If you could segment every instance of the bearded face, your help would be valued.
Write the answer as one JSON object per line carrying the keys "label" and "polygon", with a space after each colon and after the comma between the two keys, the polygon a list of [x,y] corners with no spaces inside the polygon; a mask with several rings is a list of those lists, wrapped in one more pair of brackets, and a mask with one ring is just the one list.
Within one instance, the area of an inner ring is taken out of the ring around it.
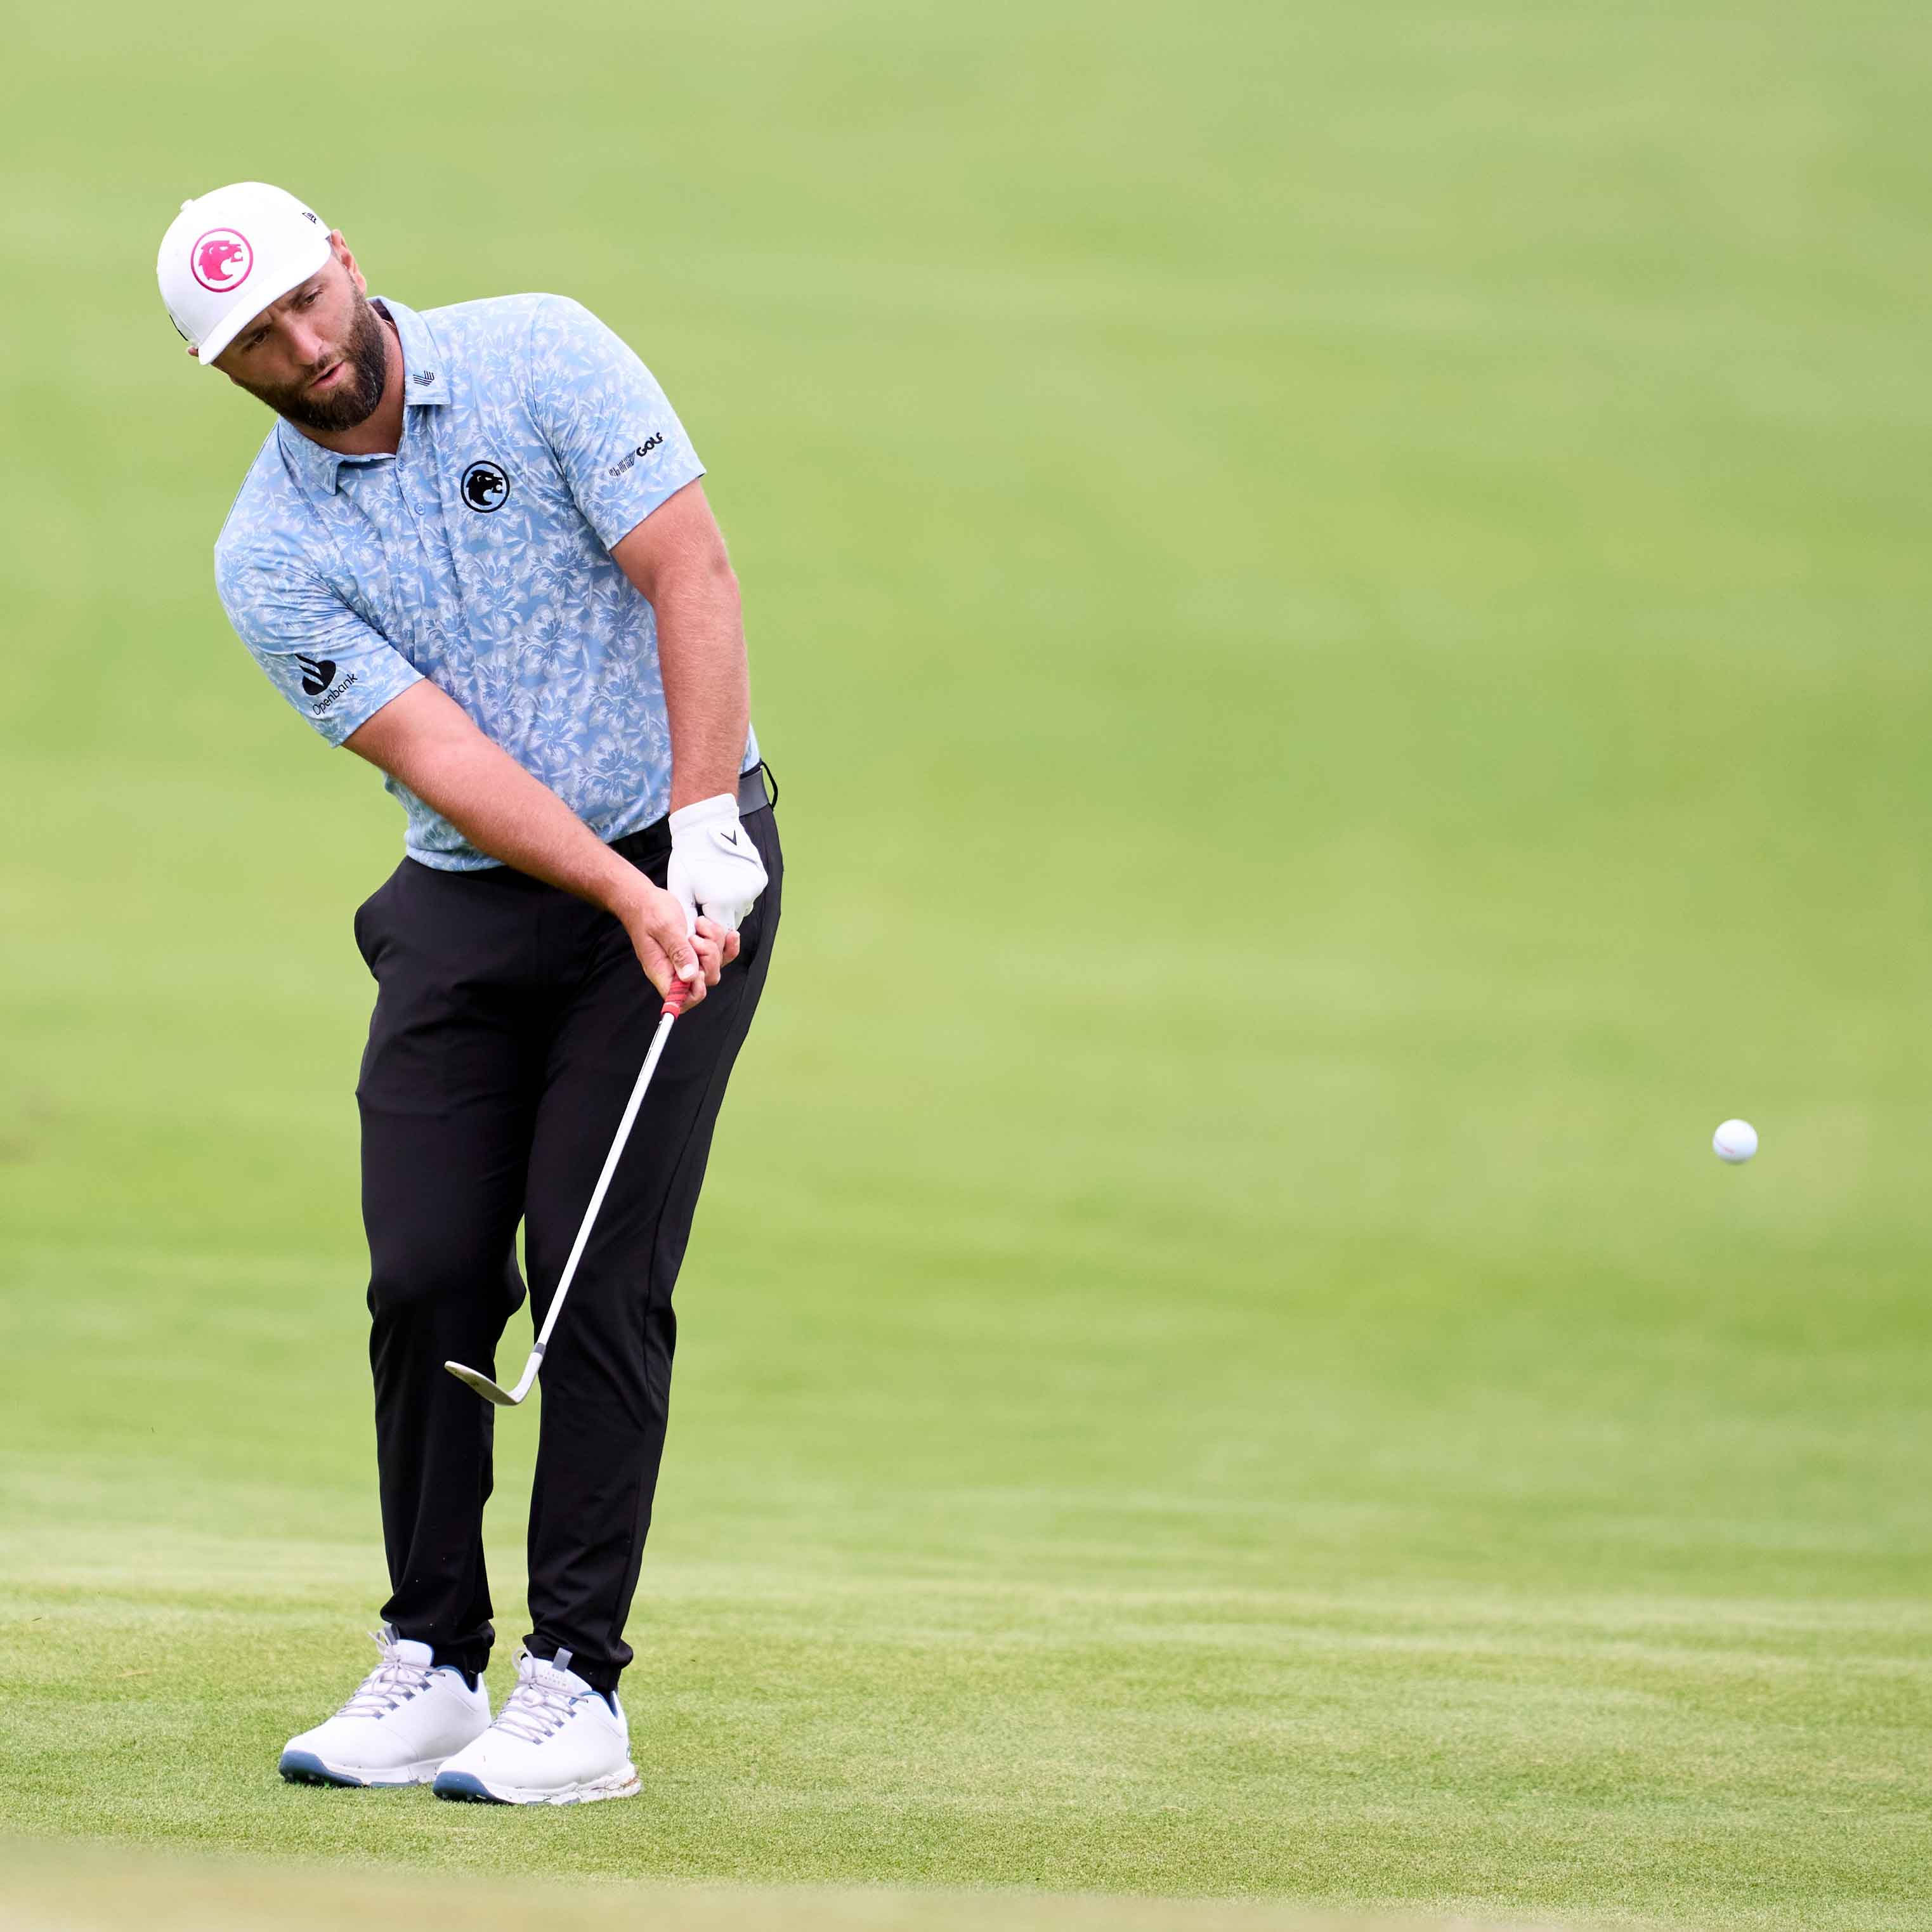
{"label": "bearded face", "polygon": [[[235,382],[298,428],[327,434],[354,429],[371,416],[380,401],[388,376],[387,344],[383,320],[340,264],[333,263],[240,334],[215,364]],[[270,321],[286,308],[291,326],[285,328]]]}

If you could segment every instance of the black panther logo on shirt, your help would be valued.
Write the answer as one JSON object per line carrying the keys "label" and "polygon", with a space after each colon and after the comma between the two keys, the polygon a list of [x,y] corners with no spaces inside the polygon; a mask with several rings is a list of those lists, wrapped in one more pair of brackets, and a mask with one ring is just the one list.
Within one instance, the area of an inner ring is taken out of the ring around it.
{"label": "black panther logo on shirt", "polygon": [[493,461],[481,460],[472,464],[463,473],[460,488],[465,504],[473,511],[486,513],[496,510],[508,497],[510,482],[505,471]]}

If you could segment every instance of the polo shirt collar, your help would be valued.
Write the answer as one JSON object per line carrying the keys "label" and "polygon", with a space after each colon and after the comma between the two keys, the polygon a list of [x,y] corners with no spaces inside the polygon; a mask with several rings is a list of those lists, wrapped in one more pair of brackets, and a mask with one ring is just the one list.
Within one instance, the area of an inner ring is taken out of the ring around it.
{"label": "polo shirt collar", "polygon": [[[432,332],[422,316],[392,298],[375,297],[371,302],[394,324],[401,344],[404,367],[405,402],[407,408],[444,405],[452,400],[448,374]],[[386,460],[381,457],[346,454],[324,448],[284,418],[278,421],[278,441],[284,457],[311,485],[333,494],[337,490],[342,465]]]}

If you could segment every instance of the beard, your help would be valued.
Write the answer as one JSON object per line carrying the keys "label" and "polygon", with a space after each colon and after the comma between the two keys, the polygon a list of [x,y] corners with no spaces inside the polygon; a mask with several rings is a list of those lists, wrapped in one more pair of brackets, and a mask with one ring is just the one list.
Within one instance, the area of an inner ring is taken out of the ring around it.
{"label": "beard", "polygon": [[307,384],[326,363],[318,365],[298,383],[284,387],[261,388],[244,384],[254,395],[298,428],[330,434],[356,428],[373,413],[381,400],[388,376],[388,352],[383,323],[364,296],[357,290],[348,338],[340,354],[347,367],[345,376],[330,393],[318,398],[307,394]]}

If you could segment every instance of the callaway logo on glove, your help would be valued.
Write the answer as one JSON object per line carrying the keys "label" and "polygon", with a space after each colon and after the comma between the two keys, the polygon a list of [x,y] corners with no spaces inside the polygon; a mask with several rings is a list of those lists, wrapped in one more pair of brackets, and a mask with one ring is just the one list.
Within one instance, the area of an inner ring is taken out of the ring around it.
{"label": "callaway logo on glove", "polygon": [[684,906],[688,927],[694,927],[699,912],[735,932],[766,886],[768,878],[753,842],[740,824],[736,795],[726,792],[682,808],[669,816],[672,847],[666,887]]}

